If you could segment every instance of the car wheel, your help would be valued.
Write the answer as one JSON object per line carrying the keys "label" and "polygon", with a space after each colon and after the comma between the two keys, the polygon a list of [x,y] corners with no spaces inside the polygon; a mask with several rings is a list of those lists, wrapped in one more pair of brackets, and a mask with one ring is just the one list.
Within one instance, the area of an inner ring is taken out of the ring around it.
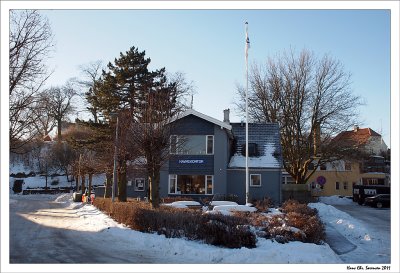
{"label": "car wheel", "polygon": [[376,205],[377,208],[382,208],[383,206],[381,202],[378,202]]}

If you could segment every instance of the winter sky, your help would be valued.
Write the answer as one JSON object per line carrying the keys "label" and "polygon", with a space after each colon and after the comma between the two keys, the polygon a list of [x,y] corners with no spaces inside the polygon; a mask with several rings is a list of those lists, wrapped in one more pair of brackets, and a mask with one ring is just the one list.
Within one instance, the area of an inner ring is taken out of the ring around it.
{"label": "winter sky", "polygon": [[[391,94],[398,96],[389,74],[398,75],[391,67],[391,59],[398,63],[398,58],[391,53],[391,48],[397,55],[398,50],[398,26],[398,10],[393,10],[393,3],[374,1],[345,2],[329,3],[322,1],[303,2],[298,0],[294,3],[261,1],[252,2],[228,1],[216,2],[208,1],[199,3],[194,1],[162,2],[149,1],[145,2],[125,1],[114,3],[107,1],[90,1],[82,3],[77,1],[57,3],[53,1],[38,2],[30,1],[20,3],[11,1],[6,6],[12,8],[38,8],[49,20],[55,37],[56,49],[48,64],[54,72],[47,82],[47,86],[62,85],[71,77],[81,77],[79,66],[99,60],[106,64],[118,57],[120,52],[126,52],[132,45],[146,51],[146,56],[151,58],[151,69],[165,68],[170,72],[184,72],[188,81],[193,81],[196,91],[194,98],[194,109],[218,119],[223,119],[222,111],[227,108],[231,108],[231,121],[239,121],[243,118],[235,110],[236,88],[237,84],[245,85],[245,60],[244,56],[245,36],[244,22],[248,21],[251,47],[249,53],[249,63],[264,64],[267,58],[292,48],[298,52],[304,49],[312,50],[318,57],[326,53],[342,62],[346,70],[352,74],[352,86],[355,94],[361,96],[366,104],[359,108],[361,122],[360,127],[369,127],[382,134],[387,145],[391,148]],[[87,114],[79,112],[74,117],[86,118]],[[392,113],[392,119],[399,116]]]}

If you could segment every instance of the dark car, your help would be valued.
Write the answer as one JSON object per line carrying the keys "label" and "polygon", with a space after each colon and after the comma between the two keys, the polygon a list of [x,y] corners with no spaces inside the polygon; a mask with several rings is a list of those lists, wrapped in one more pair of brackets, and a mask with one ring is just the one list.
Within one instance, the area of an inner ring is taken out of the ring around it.
{"label": "dark car", "polygon": [[380,194],[370,197],[366,197],[365,200],[365,204],[368,205],[379,208],[386,207],[390,207],[390,194]]}

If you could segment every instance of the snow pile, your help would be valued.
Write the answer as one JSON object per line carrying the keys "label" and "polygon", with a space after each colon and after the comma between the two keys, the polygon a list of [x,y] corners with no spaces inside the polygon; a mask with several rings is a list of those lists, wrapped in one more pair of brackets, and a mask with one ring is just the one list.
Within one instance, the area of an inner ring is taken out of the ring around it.
{"label": "snow pile", "polygon": [[62,194],[58,196],[55,200],[55,202],[64,203],[68,202],[72,200],[72,194],[70,193],[64,193],[66,194]]}
{"label": "snow pile", "polygon": [[230,205],[239,205],[235,202],[231,201],[213,201],[209,204],[212,206]]}
{"label": "snow pile", "polygon": [[177,202],[162,204],[164,206],[168,206],[176,208],[188,208],[190,206],[200,206],[202,205],[198,202],[194,201],[175,201]]}
{"label": "snow pile", "polygon": [[332,206],[321,203],[311,203],[307,206],[317,209],[320,217],[323,222],[332,224],[336,230],[337,230],[344,236],[349,240],[353,242],[366,241],[370,241],[371,236],[369,235],[369,231],[365,228],[364,224],[350,216],[350,215],[337,209]]}
{"label": "snow pile", "polygon": [[279,209],[275,208],[269,208],[267,213],[261,213],[265,216],[269,217],[277,215],[281,215],[283,214]]}
{"label": "snow pile", "polygon": [[223,211],[221,210],[233,212],[233,211],[250,212],[254,212],[258,210],[254,207],[250,207],[245,205],[222,205],[218,206],[214,206],[213,210],[216,211]]}
{"label": "snow pile", "polygon": [[337,196],[339,195],[336,195],[332,196],[323,196],[319,197],[319,201],[326,204],[331,205],[348,205],[353,203],[352,199],[347,197]]}

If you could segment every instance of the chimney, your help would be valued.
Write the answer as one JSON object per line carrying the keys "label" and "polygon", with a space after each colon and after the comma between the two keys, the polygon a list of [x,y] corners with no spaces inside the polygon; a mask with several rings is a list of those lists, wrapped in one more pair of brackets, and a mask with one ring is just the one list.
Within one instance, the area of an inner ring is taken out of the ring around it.
{"label": "chimney", "polygon": [[353,127],[354,132],[357,132],[359,129],[359,127],[356,123]]}
{"label": "chimney", "polygon": [[230,122],[229,117],[230,113],[230,109],[226,109],[224,110],[223,111],[224,117],[223,121],[224,123],[228,123],[229,124]]}

